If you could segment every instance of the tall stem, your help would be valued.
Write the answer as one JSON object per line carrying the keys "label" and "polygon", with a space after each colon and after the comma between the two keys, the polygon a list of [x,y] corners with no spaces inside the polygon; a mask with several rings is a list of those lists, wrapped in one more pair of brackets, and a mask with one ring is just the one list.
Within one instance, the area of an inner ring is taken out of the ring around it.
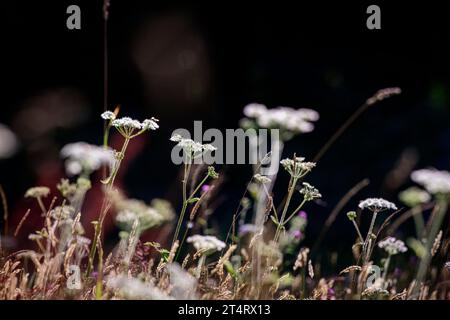
{"label": "tall stem", "polygon": [[284,221],[290,202],[297,183],[297,178],[295,177],[291,177],[289,185],[288,196],[286,200],[279,223],[278,223],[276,231],[274,238],[274,242],[278,242],[282,227],[284,226]]}
{"label": "tall stem", "polygon": [[184,168],[184,176],[182,184],[183,199],[183,203],[181,211],[176,228],[173,239],[172,244],[173,245],[178,238],[179,233],[184,217],[187,207],[187,184],[190,172],[191,163],[185,163]]}
{"label": "tall stem", "polygon": [[93,243],[90,250],[89,257],[88,266],[86,272],[86,277],[89,276],[93,268],[93,264],[96,252],[97,246],[97,242],[101,240],[101,232],[103,223],[109,210],[110,204],[110,193],[112,190],[114,183],[116,177],[125,154],[131,138],[126,137],[121,149],[120,156],[116,164],[109,180],[106,189],[106,194],[103,200],[100,215],[100,220],[96,223],[94,236]]}
{"label": "tall stem", "polygon": [[374,210],[371,222],[366,238],[364,245],[364,252],[363,250],[364,256],[364,265],[370,258],[370,251],[371,251],[369,247],[370,239],[375,223],[378,212]]}
{"label": "tall stem", "polygon": [[383,287],[384,285],[386,290],[386,284],[385,284],[387,276],[390,263],[391,257],[391,255],[389,254],[386,260],[384,265],[383,276]]}

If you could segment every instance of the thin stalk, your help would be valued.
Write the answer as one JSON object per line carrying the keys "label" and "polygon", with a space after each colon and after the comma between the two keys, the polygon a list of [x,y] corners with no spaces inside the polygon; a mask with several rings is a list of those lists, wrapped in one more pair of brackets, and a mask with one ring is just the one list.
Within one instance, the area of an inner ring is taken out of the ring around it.
{"label": "thin stalk", "polygon": [[412,214],[415,225],[417,237],[418,239],[422,239],[425,227],[424,219],[423,219],[421,206],[416,206],[412,208]]}
{"label": "thin stalk", "polygon": [[278,242],[281,231],[281,229],[284,225],[284,221],[290,202],[297,183],[297,178],[295,177],[291,177],[289,185],[288,196],[286,200],[286,202],[284,206],[280,220],[277,226],[276,232],[274,237],[274,241],[277,243]]}
{"label": "thin stalk", "polygon": [[382,275],[383,281],[383,285],[385,285],[386,280],[387,276],[390,263],[391,259],[391,255],[389,254],[386,260],[384,265],[383,276]]}
{"label": "thin stalk", "polygon": [[185,163],[184,168],[184,177],[182,183],[183,203],[181,211],[173,238],[172,245],[173,246],[175,242],[178,238],[179,233],[184,217],[187,207],[188,202],[187,193],[187,182],[189,177],[191,165],[190,163]]}
{"label": "thin stalk", "polygon": [[88,266],[86,272],[86,277],[89,276],[93,268],[93,263],[96,252],[97,246],[97,242],[100,240],[102,227],[104,221],[111,205],[109,196],[114,184],[114,182],[125,154],[130,141],[130,137],[126,137],[123,145],[121,150],[119,159],[116,164],[114,170],[111,174],[111,177],[108,181],[106,195],[103,200],[100,214],[100,218],[95,227],[95,232],[92,246],[91,247],[89,255]]}
{"label": "thin stalk", "polygon": [[422,283],[425,280],[427,271],[432,258],[431,254],[431,250],[435,239],[441,227],[444,218],[448,208],[448,204],[445,198],[440,198],[437,203],[437,210],[433,220],[431,223],[431,227],[427,237],[426,243],[425,254],[422,258],[420,262],[418,270],[415,281],[415,285],[412,291],[412,297],[415,298]]}
{"label": "thin stalk", "polygon": [[375,223],[378,212],[374,210],[370,226],[367,234],[366,239],[364,243],[364,262],[363,264],[367,263],[370,257],[369,255],[370,253],[369,242]]}
{"label": "thin stalk", "polygon": [[289,217],[285,220],[284,224],[287,224],[295,215],[303,206],[306,202],[306,199],[303,199],[303,200],[299,206],[293,211]]}
{"label": "thin stalk", "polygon": [[364,243],[364,239],[356,222],[353,218],[352,220],[353,224],[356,230],[358,235],[361,242],[362,243]]}

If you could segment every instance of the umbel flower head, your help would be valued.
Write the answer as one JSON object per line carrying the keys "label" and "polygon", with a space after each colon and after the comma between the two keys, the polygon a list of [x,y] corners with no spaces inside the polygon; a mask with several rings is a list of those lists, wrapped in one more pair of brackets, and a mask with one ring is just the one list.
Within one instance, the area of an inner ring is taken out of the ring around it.
{"label": "umbel flower head", "polygon": [[222,241],[213,236],[194,235],[187,238],[187,243],[192,243],[194,247],[197,251],[201,251],[205,254],[210,254],[216,251],[220,251],[226,247],[226,244]]}
{"label": "umbel flower head", "polygon": [[46,197],[50,194],[50,190],[48,187],[42,186],[36,186],[38,187],[33,187],[27,190],[25,194],[25,197],[28,198],[39,198]]}
{"label": "umbel flower head", "polygon": [[244,107],[243,113],[246,117],[241,122],[244,126],[251,127],[255,127],[273,129],[280,129],[285,139],[287,140],[296,134],[310,132],[315,128],[313,123],[319,119],[319,114],[314,110],[305,108],[297,109],[282,106],[272,109],[268,109],[264,104],[252,103]]}
{"label": "umbel flower head", "polygon": [[399,193],[399,199],[406,205],[410,207],[413,207],[426,203],[431,200],[431,197],[429,193],[417,187],[411,187]]}
{"label": "umbel flower head", "polygon": [[369,198],[364,200],[359,203],[359,208],[362,209],[368,209],[373,212],[379,212],[390,209],[394,210],[398,210],[395,204],[384,199],[380,198]]}
{"label": "umbel flower head", "polygon": [[446,171],[441,171],[434,169],[422,169],[413,171],[411,175],[411,179],[415,182],[421,185],[430,193],[435,195],[438,194],[450,194],[450,172]]}
{"label": "umbel flower head", "polygon": [[67,174],[72,176],[82,174],[89,174],[98,169],[103,165],[106,165],[111,168],[114,165],[115,161],[114,151],[111,149],[89,144],[84,142],[77,142],[65,145],[61,150],[61,157],[66,158],[65,165]]}
{"label": "umbel flower head", "polygon": [[305,158],[301,157],[294,157],[294,159],[287,158],[280,161],[280,162],[284,168],[292,177],[297,178],[297,179],[302,177],[312,170],[314,168],[316,164],[313,162],[304,162]]}
{"label": "umbel flower head", "polygon": [[206,152],[211,152],[217,150],[217,148],[210,144],[202,144],[191,139],[185,138],[178,134],[174,134],[170,139],[170,141],[177,142],[177,146],[183,150],[184,154],[187,158],[189,160],[200,157]]}
{"label": "umbel flower head", "polygon": [[303,182],[303,187],[300,191],[301,194],[303,194],[304,198],[306,201],[310,201],[319,198],[321,198],[322,195],[320,193],[318,189],[306,182]]}
{"label": "umbel flower head", "polygon": [[388,237],[378,243],[378,247],[385,250],[389,255],[395,255],[399,253],[403,253],[407,251],[407,247],[406,247],[404,242],[393,237]]}
{"label": "umbel flower head", "polygon": [[133,119],[129,117],[124,117],[117,119],[115,118],[115,114],[110,111],[106,111],[101,115],[103,119],[108,120],[112,120],[111,125],[116,128],[121,135],[126,138],[130,139],[148,130],[155,130],[159,128],[158,122],[159,120],[153,117],[149,119],[144,120],[143,122]]}

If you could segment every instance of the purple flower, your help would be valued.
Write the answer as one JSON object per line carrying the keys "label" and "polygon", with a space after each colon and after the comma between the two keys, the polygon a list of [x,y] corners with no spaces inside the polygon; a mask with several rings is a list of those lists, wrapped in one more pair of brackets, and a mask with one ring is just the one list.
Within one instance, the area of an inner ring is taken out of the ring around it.
{"label": "purple flower", "polygon": [[201,189],[202,193],[205,193],[209,191],[211,187],[211,186],[207,184],[206,184],[202,186]]}
{"label": "purple flower", "polygon": [[445,269],[446,267],[449,271],[450,269],[450,261],[449,261],[445,263]]}
{"label": "purple flower", "polygon": [[300,230],[296,230],[292,233],[295,239],[301,239],[303,236],[302,232]]}
{"label": "purple flower", "polygon": [[303,220],[307,220],[307,213],[304,211],[299,211],[298,215],[299,217],[305,219]]}
{"label": "purple flower", "polygon": [[241,226],[240,226],[238,234],[240,235],[238,236],[242,236],[249,233],[256,233],[258,230],[257,226],[256,226],[252,224],[245,224]]}

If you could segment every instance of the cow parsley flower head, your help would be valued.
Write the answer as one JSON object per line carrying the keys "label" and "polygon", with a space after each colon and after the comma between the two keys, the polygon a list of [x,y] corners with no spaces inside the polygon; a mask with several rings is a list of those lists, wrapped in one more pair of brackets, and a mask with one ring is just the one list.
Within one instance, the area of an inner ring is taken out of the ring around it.
{"label": "cow parsley flower head", "polygon": [[153,117],[150,119],[145,119],[142,123],[142,129],[147,130],[155,130],[159,128],[159,126],[157,122],[159,122],[159,120]]}
{"label": "cow parsley flower head", "polygon": [[404,242],[393,237],[388,237],[378,243],[378,247],[385,250],[389,255],[395,255],[399,253],[403,253],[407,251],[407,247],[406,247]]}
{"label": "cow parsley flower head", "polygon": [[301,157],[294,157],[294,159],[287,158],[280,161],[280,162],[284,168],[292,177],[297,178],[297,179],[302,177],[312,170],[315,167],[316,163],[312,162],[304,162],[305,158]]}
{"label": "cow parsley flower head", "polygon": [[422,169],[413,171],[411,175],[411,179],[415,182],[421,185],[430,193],[435,195],[438,194],[450,194],[450,172],[446,171],[441,171],[434,169]]}
{"label": "cow parsley flower head", "polygon": [[39,186],[37,187],[33,187],[27,190],[25,194],[25,197],[28,198],[38,198],[47,197],[50,193],[50,189],[47,187],[43,186]]}
{"label": "cow parsley flower head", "polygon": [[210,144],[202,144],[191,139],[185,138],[178,134],[173,134],[169,141],[177,142],[177,146],[183,150],[184,154],[188,160],[192,160],[201,156],[206,152],[211,152],[217,150],[217,148]]}
{"label": "cow parsley flower head", "polygon": [[303,182],[303,186],[301,190],[300,188],[300,193],[303,194],[304,198],[306,201],[310,201],[319,198],[321,198],[322,195],[320,193],[318,189],[306,182]]}
{"label": "cow parsley flower head", "polygon": [[264,105],[256,103],[252,103],[244,107],[243,113],[247,118],[240,121],[248,127],[255,127],[281,130],[282,136],[286,141],[296,134],[310,132],[315,128],[313,123],[319,119],[319,114],[314,110],[305,108],[297,109],[282,106],[277,108],[269,109]]}
{"label": "cow parsley flower head", "polygon": [[110,167],[114,166],[115,160],[114,151],[111,149],[89,144],[84,142],[78,142],[72,143],[66,145],[62,148],[60,153],[62,157],[66,159],[65,164],[67,174],[72,176],[82,174],[89,174],[99,169],[102,165],[106,165]]}
{"label": "cow parsley flower head", "polygon": [[101,114],[101,118],[105,120],[109,120],[112,121],[116,119],[116,116],[114,112],[110,111],[106,111]]}
{"label": "cow parsley flower head", "polygon": [[226,246],[226,244],[222,241],[213,236],[194,235],[187,238],[187,243],[192,243],[194,247],[197,251],[201,251],[207,254],[214,253],[212,252],[223,250]]}
{"label": "cow parsley flower head", "polygon": [[368,209],[373,212],[379,212],[390,209],[394,210],[398,210],[395,204],[384,199],[380,198],[369,198],[364,200],[359,203],[359,208],[362,209]]}
{"label": "cow parsley flower head", "polygon": [[263,184],[267,184],[271,182],[271,179],[266,176],[262,175],[258,173],[253,176],[253,177],[257,182]]}
{"label": "cow parsley flower head", "polygon": [[446,265],[444,265],[447,270],[450,270],[450,261],[449,261],[444,264]]}
{"label": "cow parsley flower head", "polygon": [[414,207],[428,202],[432,199],[429,193],[417,187],[411,187],[399,193],[399,199],[406,205],[410,207]]}

